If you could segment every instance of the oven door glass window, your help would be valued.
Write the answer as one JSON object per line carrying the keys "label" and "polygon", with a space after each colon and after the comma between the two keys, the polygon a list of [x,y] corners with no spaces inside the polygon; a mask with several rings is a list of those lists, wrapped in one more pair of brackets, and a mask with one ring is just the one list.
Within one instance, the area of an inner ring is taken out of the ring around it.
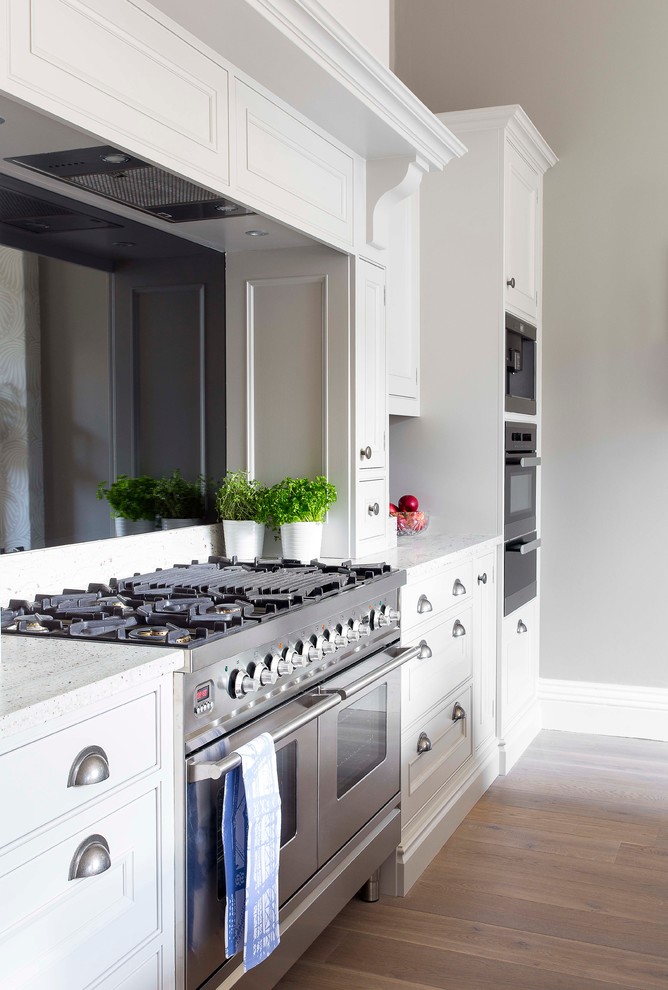
{"label": "oven door glass window", "polygon": [[536,529],[536,467],[522,467],[516,464],[507,463],[505,471],[505,525],[504,536],[506,540],[518,538]]}
{"label": "oven door glass window", "polygon": [[383,684],[356,702],[350,704],[343,710],[338,713],[337,726],[337,798],[341,798],[385,760],[387,753],[388,720],[387,703],[387,686]]}

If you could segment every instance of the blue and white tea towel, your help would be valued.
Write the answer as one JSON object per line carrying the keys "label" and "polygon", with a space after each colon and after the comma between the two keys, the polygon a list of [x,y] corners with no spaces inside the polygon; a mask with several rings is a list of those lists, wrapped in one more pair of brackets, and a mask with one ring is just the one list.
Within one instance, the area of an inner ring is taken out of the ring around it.
{"label": "blue and white tea towel", "polygon": [[274,742],[267,732],[237,749],[243,764],[226,775],[223,800],[222,833],[227,897],[225,919],[226,957],[231,957],[243,946],[245,971],[261,963],[279,944],[279,911],[278,880],[281,822],[281,809]]}

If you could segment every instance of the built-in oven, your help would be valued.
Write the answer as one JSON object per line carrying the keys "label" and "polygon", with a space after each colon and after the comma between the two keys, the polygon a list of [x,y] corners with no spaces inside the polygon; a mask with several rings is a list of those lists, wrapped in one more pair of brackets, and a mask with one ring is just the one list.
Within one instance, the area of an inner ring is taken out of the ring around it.
{"label": "built-in oven", "polygon": [[536,346],[537,332],[535,326],[506,312],[505,323],[506,345],[506,371],[505,408],[508,412],[536,415]]}
{"label": "built-in oven", "polygon": [[504,541],[516,539],[537,529],[537,474],[541,459],[536,455],[537,445],[537,426],[532,423],[506,422],[505,430]]}
{"label": "built-in oven", "polygon": [[340,878],[338,859],[361,860],[357,869],[358,887],[376,870],[399,841],[400,745],[400,666],[420,651],[391,646],[319,685],[315,689],[228,734],[208,742],[187,759],[188,781],[186,803],[187,933],[186,990],[217,986],[238,963],[235,957],[226,961],[224,939],[226,891],[221,833],[225,774],[238,763],[235,750],[261,732],[270,732],[275,742],[282,813],[279,882],[282,932],[284,916],[300,898],[313,905],[317,897],[326,897],[329,883],[334,891]]}
{"label": "built-in oven", "polygon": [[504,546],[504,615],[508,615],[537,596],[537,552],[542,544],[535,531],[520,538],[506,542]]}

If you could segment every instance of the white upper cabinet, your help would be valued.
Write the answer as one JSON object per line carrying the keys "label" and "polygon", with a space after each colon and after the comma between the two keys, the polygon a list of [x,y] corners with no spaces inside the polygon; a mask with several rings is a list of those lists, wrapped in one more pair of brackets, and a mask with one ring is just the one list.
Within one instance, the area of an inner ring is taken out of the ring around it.
{"label": "white upper cabinet", "polygon": [[104,0],[2,0],[5,26],[0,77],[0,85],[13,94],[73,123],[177,172],[225,190],[229,182],[228,127],[228,71],[137,6],[127,2],[110,4]]}
{"label": "white upper cabinet", "polygon": [[539,233],[541,174],[527,161],[510,141],[506,141],[505,196],[505,288],[506,308],[528,317],[535,323],[538,312]]}
{"label": "white upper cabinet", "polygon": [[[387,374],[386,353],[385,302],[385,270],[362,259],[358,264],[356,347],[357,434],[359,467],[363,472],[386,467]],[[383,505],[383,514],[387,515],[387,506]]]}
{"label": "white upper cabinet", "polygon": [[387,255],[387,318],[389,413],[400,415],[419,415],[420,308],[419,303],[419,191],[398,203],[391,214]]}

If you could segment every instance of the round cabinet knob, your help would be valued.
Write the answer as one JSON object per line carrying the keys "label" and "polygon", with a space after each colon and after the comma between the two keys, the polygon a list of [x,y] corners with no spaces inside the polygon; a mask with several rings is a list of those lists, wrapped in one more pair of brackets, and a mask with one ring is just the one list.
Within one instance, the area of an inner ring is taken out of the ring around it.
{"label": "round cabinet knob", "polygon": [[110,848],[107,841],[102,835],[92,834],[80,843],[72,858],[69,869],[68,880],[81,879],[98,875],[108,870],[111,866]]}
{"label": "round cabinet knob", "polygon": [[239,699],[257,690],[259,685],[242,669],[236,669],[232,675],[230,687],[230,693],[233,698]]}
{"label": "round cabinet knob", "polygon": [[452,721],[455,722],[466,719],[467,715],[466,711],[458,701],[453,708],[452,717]]}
{"label": "round cabinet knob", "polygon": [[514,277],[512,277],[505,282],[508,287],[515,288],[516,284],[516,281]]}
{"label": "round cabinet knob", "polygon": [[278,673],[271,672],[273,671],[263,663],[258,663],[253,666],[252,677],[257,689],[276,682],[278,678]]}
{"label": "round cabinet knob", "polygon": [[68,787],[86,786],[98,783],[109,778],[110,772],[108,757],[103,749],[98,746],[89,746],[79,752],[72,763],[68,777]]}
{"label": "round cabinet knob", "polygon": [[418,659],[422,660],[431,658],[433,655],[431,648],[427,644],[426,640],[422,640],[419,645]]}
{"label": "round cabinet knob", "polygon": [[360,457],[363,459],[372,459],[372,449],[369,445],[364,448],[361,448],[360,453]]}
{"label": "round cabinet knob", "polygon": [[368,507],[368,515],[378,516],[380,511],[380,506],[378,502],[370,503]]}
{"label": "round cabinet knob", "polygon": [[455,620],[452,631],[452,636],[456,638],[466,635],[466,630],[463,624],[459,620]]}
{"label": "round cabinet knob", "polygon": [[527,627],[521,619],[518,622],[517,629],[517,633],[519,634],[523,634],[527,632]]}
{"label": "round cabinet knob", "polygon": [[417,750],[418,754],[420,754],[431,751],[432,747],[431,741],[426,733],[422,732],[418,739],[417,746]]}
{"label": "round cabinet knob", "polygon": [[488,574],[484,573],[482,575],[478,575],[477,580],[478,584],[486,585],[487,581],[487,575]]}
{"label": "round cabinet knob", "polygon": [[459,578],[457,578],[454,583],[452,591],[452,596],[460,596],[466,594],[466,588]]}
{"label": "round cabinet knob", "polygon": [[433,611],[433,607],[426,595],[422,594],[419,598],[417,604],[417,613],[422,614],[427,613]]}
{"label": "round cabinet knob", "polygon": [[273,654],[267,664],[271,672],[276,674],[278,678],[292,673],[293,667],[291,662],[277,654]]}

